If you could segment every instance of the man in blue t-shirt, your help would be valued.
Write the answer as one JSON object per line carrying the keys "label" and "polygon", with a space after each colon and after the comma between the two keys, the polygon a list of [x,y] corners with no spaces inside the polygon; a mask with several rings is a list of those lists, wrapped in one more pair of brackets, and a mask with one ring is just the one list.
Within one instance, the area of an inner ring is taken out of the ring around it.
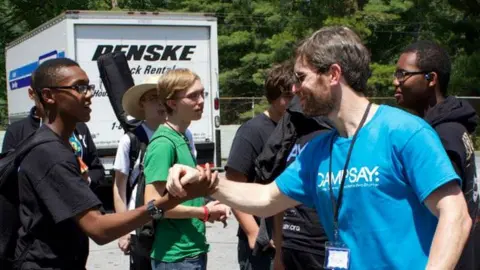
{"label": "man in blue t-shirt", "polygon": [[[364,94],[370,74],[370,61],[369,52],[355,33],[346,27],[325,27],[316,32],[297,48],[295,70],[298,80],[295,91],[299,97],[305,114],[312,116],[327,116],[335,126],[335,130],[323,133],[311,141],[297,158],[271,185],[259,185],[234,182],[220,178],[216,191],[212,196],[235,209],[259,216],[269,216],[300,203],[315,207],[330,242],[326,244],[325,264],[328,269],[453,269],[458,261],[471,227],[471,222],[464,197],[460,188],[461,183],[435,131],[421,118],[392,107],[371,104]],[[185,195],[181,186],[201,179],[201,172],[176,165],[171,171],[167,188],[173,196]]]}

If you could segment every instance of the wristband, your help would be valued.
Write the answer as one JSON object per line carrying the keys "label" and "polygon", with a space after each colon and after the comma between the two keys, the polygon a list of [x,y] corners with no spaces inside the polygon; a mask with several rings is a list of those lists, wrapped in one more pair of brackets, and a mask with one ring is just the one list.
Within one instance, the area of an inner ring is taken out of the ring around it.
{"label": "wristband", "polygon": [[210,216],[210,213],[208,207],[204,206],[203,205],[204,215],[204,216],[202,220],[203,222],[207,222]]}

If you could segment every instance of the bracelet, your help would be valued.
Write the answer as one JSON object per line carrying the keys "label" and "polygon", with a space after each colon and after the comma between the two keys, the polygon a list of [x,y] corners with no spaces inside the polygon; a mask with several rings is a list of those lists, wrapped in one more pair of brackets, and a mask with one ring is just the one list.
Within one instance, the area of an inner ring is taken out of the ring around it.
{"label": "bracelet", "polygon": [[202,220],[203,222],[207,222],[210,216],[210,213],[208,207],[204,206],[203,205],[204,215],[204,216]]}

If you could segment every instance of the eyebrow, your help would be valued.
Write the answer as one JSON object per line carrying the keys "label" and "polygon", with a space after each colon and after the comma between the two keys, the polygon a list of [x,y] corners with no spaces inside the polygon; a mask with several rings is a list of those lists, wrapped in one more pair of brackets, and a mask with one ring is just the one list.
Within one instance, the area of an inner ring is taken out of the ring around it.
{"label": "eyebrow", "polygon": [[90,83],[89,80],[79,79],[78,79],[74,81],[70,84],[73,85],[84,84],[88,84]]}
{"label": "eyebrow", "polygon": [[205,90],[205,88],[204,88],[197,90],[190,93],[186,93],[186,95],[188,95],[200,92],[204,92]]}

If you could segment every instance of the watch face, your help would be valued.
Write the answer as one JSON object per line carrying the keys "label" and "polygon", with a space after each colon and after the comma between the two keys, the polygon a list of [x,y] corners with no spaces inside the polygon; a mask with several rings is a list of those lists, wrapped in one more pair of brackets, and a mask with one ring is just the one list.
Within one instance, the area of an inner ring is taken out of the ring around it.
{"label": "watch face", "polygon": [[157,220],[163,218],[163,210],[159,209],[158,208],[155,212],[155,214],[153,216],[154,219]]}

